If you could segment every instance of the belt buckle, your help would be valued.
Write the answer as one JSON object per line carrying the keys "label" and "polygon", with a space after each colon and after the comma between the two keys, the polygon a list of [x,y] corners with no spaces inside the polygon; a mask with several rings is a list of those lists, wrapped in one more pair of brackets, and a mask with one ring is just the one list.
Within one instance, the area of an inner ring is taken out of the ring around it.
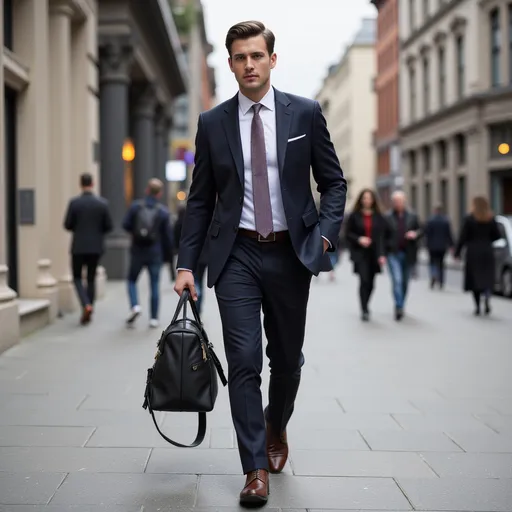
{"label": "belt buckle", "polygon": [[273,239],[266,237],[268,238],[263,238],[259,233],[258,236],[257,241],[262,243],[275,242],[276,240],[276,234],[277,233],[273,232],[268,236],[273,235]]}

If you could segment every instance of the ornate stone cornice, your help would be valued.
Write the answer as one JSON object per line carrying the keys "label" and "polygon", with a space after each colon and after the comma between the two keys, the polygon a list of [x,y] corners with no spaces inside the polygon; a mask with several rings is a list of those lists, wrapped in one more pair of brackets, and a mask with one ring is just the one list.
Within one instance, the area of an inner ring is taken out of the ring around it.
{"label": "ornate stone cornice", "polygon": [[133,60],[133,50],[134,48],[132,35],[127,34],[111,35],[104,34],[99,36],[100,82],[119,82],[128,83],[130,80],[130,71]]}
{"label": "ornate stone cornice", "polygon": [[80,0],[49,0],[49,9],[50,15],[58,15],[67,16],[75,21],[82,21],[86,19],[87,15],[84,9],[84,6]]}
{"label": "ornate stone cornice", "polygon": [[434,36],[434,38],[433,40],[435,45],[440,46],[444,45],[446,41],[447,36],[445,32],[443,31],[437,31]]}
{"label": "ornate stone cornice", "polygon": [[419,49],[420,54],[422,57],[426,57],[429,54],[430,50],[430,46],[427,44],[423,44]]}
{"label": "ornate stone cornice", "polygon": [[135,107],[133,111],[134,115],[138,117],[142,116],[154,118],[155,116],[158,103],[156,87],[155,83],[147,82],[148,83],[138,84],[134,87],[134,93]]}
{"label": "ornate stone cornice", "polygon": [[459,36],[464,34],[467,21],[466,19],[460,16],[455,16],[452,20],[450,24],[450,29],[455,36]]}
{"label": "ornate stone cornice", "polygon": [[415,64],[416,60],[416,56],[411,54],[410,54],[405,57],[405,61],[408,67],[411,67]]}

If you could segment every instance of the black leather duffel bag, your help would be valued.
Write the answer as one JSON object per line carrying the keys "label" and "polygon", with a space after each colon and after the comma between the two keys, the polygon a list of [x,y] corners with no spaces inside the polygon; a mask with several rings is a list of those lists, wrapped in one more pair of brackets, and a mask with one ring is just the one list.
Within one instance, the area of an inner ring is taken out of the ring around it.
{"label": "black leather duffel bag", "polygon": [[[227,383],[221,364],[216,355],[201,322],[195,303],[191,297],[189,290],[185,290],[181,296],[171,323],[163,332],[157,346],[154,365],[148,369],[143,408],[148,410],[159,433],[168,442],[177,447],[196,447],[203,442],[206,432],[206,413],[213,410],[218,392],[217,373],[224,387]],[[198,412],[199,422],[197,436],[193,443],[189,445],[182,444],[172,440],[162,433],[155,418],[154,411],[177,412]],[[187,318],[187,304],[189,304],[194,318]],[[182,309],[183,316],[177,319]]]}

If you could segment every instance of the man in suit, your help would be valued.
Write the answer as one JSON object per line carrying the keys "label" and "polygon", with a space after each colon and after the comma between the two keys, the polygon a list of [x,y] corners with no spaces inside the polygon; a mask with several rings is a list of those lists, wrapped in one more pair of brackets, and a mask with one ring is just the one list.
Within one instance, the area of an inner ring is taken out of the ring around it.
{"label": "man in suit", "polygon": [[442,290],[444,285],[445,265],[444,261],[446,253],[454,245],[453,240],[452,231],[449,219],[444,213],[441,205],[436,207],[435,212],[428,221],[425,228],[426,244],[429,255],[430,262],[431,289],[437,283]]}
{"label": "man in suit", "polygon": [[[214,286],[222,322],[224,342],[229,372],[229,391],[232,417],[237,435],[242,467],[247,480],[239,498],[242,505],[267,503],[269,484],[268,472],[280,472],[286,463],[288,452],[286,426],[292,414],[304,360],[302,351],[311,276],[332,268],[326,251],[335,251],[345,206],[347,186],[318,102],[281,92],[271,87],[270,74],[276,63],[273,33],[260,22],[250,21],[234,25],[228,32],[226,39],[230,67],[239,85],[239,92],[230,100],[199,116],[196,144],[195,167],[181,237],[175,289],[180,295],[186,287],[197,300],[193,275],[208,231],[208,287]],[[263,411],[261,391],[262,351],[261,312],[262,308],[271,371],[268,406]],[[310,183],[311,167],[321,195],[320,213],[315,206]]]}
{"label": "man in suit", "polygon": [[[73,279],[78,297],[82,307],[81,325],[87,325],[91,320],[95,298],[95,282],[97,266],[104,251],[104,236],[112,230],[113,226],[106,199],[96,196],[93,192],[93,178],[91,174],[85,173],[80,176],[81,195],[75,197],[69,202],[64,223],[65,229],[73,233],[71,246]],[[84,266],[87,270],[87,288],[84,288],[82,281],[82,274]]]}
{"label": "man in suit", "polygon": [[418,241],[422,235],[421,226],[417,215],[406,208],[406,197],[403,191],[395,191],[392,196],[392,209],[387,215],[388,226],[387,249],[387,260],[392,282],[392,287],[395,304],[395,320],[399,321],[403,318],[405,302],[411,273],[417,261]]}

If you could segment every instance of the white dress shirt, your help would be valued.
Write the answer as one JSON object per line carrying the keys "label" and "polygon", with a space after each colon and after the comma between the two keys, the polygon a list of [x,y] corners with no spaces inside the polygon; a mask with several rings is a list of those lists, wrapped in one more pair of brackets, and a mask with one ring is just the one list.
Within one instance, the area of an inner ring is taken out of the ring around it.
{"label": "white dress shirt", "polygon": [[[260,116],[263,125],[267,164],[268,179],[274,232],[283,231],[288,229],[282,200],[277,157],[276,116],[274,89],[271,87],[265,96],[259,102],[262,106],[260,110]],[[251,160],[251,130],[254,113],[252,106],[257,103],[238,92],[239,108],[239,125],[242,147],[244,166],[244,200],[239,227],[256,231],[254,212],[252,171]]]}

